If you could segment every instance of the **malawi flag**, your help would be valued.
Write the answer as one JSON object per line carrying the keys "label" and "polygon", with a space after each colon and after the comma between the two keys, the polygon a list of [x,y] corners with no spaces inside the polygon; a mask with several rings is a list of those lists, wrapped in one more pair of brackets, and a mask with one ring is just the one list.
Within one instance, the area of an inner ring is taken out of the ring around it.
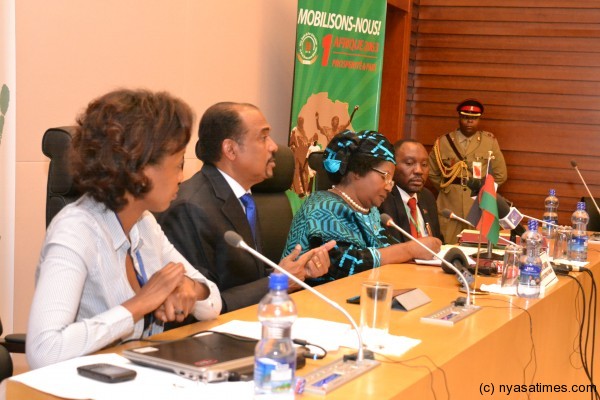
{"label": "malawi flag", "polygon": [[478,195],[479,207],[482,213],[476,228],[487,238],[488,242],[495,244],[498,242],[500,230],[495,184],[494,178],[491,174],[487,174],[485,180],[484,184]]}

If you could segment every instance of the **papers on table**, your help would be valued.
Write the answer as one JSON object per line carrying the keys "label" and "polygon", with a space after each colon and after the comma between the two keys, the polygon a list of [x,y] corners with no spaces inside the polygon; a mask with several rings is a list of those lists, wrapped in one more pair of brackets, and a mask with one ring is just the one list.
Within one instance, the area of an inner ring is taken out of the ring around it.
{"label": "papers on table", "polygon": [[[325,320],[310,318],[298,318],[294,323],[292,329],[292,338],[305,340],[310,343],[318,345],[324,348],[328,351],[335,351],[342,347],[346,347],[354,349],[358,349],[358,337],[355,330],[348,324],[334,322]],[[387,335],[384,342],[380,348],[370,348],[376,353],[394,356],[400,356],[413,347],[419,344],[420,340],[409,338],[403,336]],[[261,329],[261,324],[257,321],[244,321],[234,320],[211,329],[215,331],[224,332],[232,334],[260,339]]]}
{"label": "papers on table", "polygon": [[[97,400],[136,399],[152,400],[165,399],[191,400],[206,399],[251,399],[253,394],[253,382],[240,382],[204,383],[183,378],[175,374],[141,366],[132,363],[124,357],[111,353],[80,357],[41,368],[9,378],[43,392],[67,399],[93,399]],[[111,384],[100,382],[78,375],[76,367],[94,363],[109,363],[136,370],[137,374],[136,378],[130,381]]]}
{"label": "papers on table", "polygon": [[[119,355],[112,353],[80,357],[41,368],[9,378],[41,391],[67,399],[94,399],[98,400],[135,399],[153,400],[160,399],[196,400],[201,399],[250,399],[253,395],[253,382],[236,382],[204,383],[190,380],[172,373],[138,365]],[[347,324],[311,318],[298,318],[292,327],[292,337],[306,340],[311,343],[317,344],[330,351],[336,350],[341,346],[358,349],[357,333]],[[134,380],[111,384],[100,382],[78,375],[76,367],[95,363],[108,363],[135,370],[138,374]],[[400,336],[388,335],[380,348],[370,349],[377,353],[394,356],[400,356],[413,347],[419,344],[420,340]],[[260,339],[261,325],[258,321],[243,321],[235,320],[210,329],[212,330]]]}
{"label": "papers on table", "polygon": [[[302,339],[308,342],[319,345],[329,351],[338,351],[340,344],[340,338],[344,336],[349,332],[355,333],[350,324],[339,323],[320,319],[310,318],[298,318],[292,326],[292,331],[291,335],[293,339]],[[211,329],[211,330],[249,337],[259,340],[261,336],[262,329],[260,321],[244,321],[234,320]]]}
{"label": "papers on table", "polygon": [[[471,256],[477,253],[478,251],[477,247],[470,247],[450,245],[442,245],[441,250],[436,254],[443,259],[448,250],[454,247],[458,247],[465,255],[470,265],[475,265],[476,263],[474,259]],[[440,266],[441,262],[439,259],[435,258],[430,260],[415,259],[415,263],[423,265],[427,265]],[[493,250],[493,253],[498,254],[503,254],[503,250]],[[486,249],[481,249],[482,251]]]}

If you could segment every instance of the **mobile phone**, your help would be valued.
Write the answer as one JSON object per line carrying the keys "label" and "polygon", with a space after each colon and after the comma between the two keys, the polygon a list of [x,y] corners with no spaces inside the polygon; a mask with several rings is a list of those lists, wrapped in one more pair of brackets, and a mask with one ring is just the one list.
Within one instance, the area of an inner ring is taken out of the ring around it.
{"label": "mobile phone", "polygon": [[108,383],[114,383],[126,381],[134,379],[136,376],[136,371],[115,365],[104,363],[98,363],[76,367],[79,374],[85,377]]}
{"label": "mobile phone", "polygon": [[358,296],[349,297],[351,298],[346,299],[346,302],[350,304],[360,304],[360,295],[356,295]]}

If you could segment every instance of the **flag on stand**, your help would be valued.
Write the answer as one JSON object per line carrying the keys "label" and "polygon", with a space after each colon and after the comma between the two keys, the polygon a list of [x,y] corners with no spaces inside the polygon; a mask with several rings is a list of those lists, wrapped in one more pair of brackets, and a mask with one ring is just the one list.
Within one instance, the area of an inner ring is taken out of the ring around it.
{"label": "flag on stand", "polygon": [[481,212],[481,216],[477,224],[477,228],[488,241],[494,244],[498,244],[500,229],[498,213],[497,199],[494,179],[491,174],[487,174],[485,180],[484,184],[478,195],[478,202]]}

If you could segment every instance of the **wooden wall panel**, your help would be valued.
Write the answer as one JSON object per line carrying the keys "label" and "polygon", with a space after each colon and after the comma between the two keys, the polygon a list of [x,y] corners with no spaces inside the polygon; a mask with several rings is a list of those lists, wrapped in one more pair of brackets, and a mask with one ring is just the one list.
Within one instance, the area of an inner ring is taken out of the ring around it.
{"label": "wooden wall panel", "polygon": [[554,0],[545,0],[543,1],[535,0],[455,0],[423,0],[419,1],[425,6],[452,6],[457,7],[461,6],[472,7],[513,7],[538,8],[565,8],[566,3],[569,8],[575,8],[592,9],[598,6],[597,0],[580,0],[576,1]]}
{"label": "wooden wall panel", "polygon": [[466,59],[472,58],[481,63],[537,65],[541,63],[548,66],[570,66],[587,67],[591,64],[595,66],[600,66],[600,53],[570,52],[568,59],[562,54],[546,52],[542,54],[535,52],[525,52],[518,50],[504,50],[500,51],[496,50],[480,49],[454,49],[426,48],[419,51],[418,57],[418,61],[455,62],[462,62]]}
{"label": "wooden wall panel", "polygon": [[560,201],[559,220],[560,224],[570,224],[570,216],[578,200],[587,193],[571,163],[575,161],[594,195],[600,197],[600,5],[596,0],[568,2],[560,0],[414,0],[411,55],[410,59],[405,134],[421,141],[430,149],[436,137],[454,129],[458,124],[455,107],[464,98],[475,97],[482,101],[486,108],[480,127],[497,135],[507,163],[509,180],[498,190],[525,214],[540,218],[543,212],[543,201],[550,188],[555,188]]}
{"label": "wooden wall panel", "polygon": [[380,108],[379,131],[384,133],[388,139],[394,142],[403,136],[406,101],[405,95],[408,82],[408,74],[398,72],[407,70],[409,61],[411,34],[411,3],[403,4],[396,1],[388,1],[385,38],[384,56],[380,102]]}
{"label": "wooden wall panel", "polygon": [[427,7],[425,2],[421,2],[422,9],[420,16],[420,21],[453,21],[452,25],[446,27],[453,28],[459,26],[475,27],[477,22],[483,21],[497,25],[506,24],[508,29],[502,34],[511,34],[510,28],[515,26],[514,22],[524,22],[526,25],[516,25],[524,30],[536,25],[531,24],[538,22],[545,23],[550,30],[553,25],[547,23],[563,23],[592,24],[600,22],[600,9],[595,6],[587,9],[567,8],[568,2],[566,2],[560,7],[533,8],[520,5],[513,7],[495,7],[485,6],[456,6],[452,5],[444,7]]}
{"label": "wooden wall panel", "polygon": [[[594,96],[600,93],[600,82],[588,81],[568,81],[540,79],[535,79],[519,80],[504,78],[494,78],[486,77],[484,80],[479,77],[471,77],[455,76],[450,79],[446,76],[427,76],[420,75],[418,80],[415,81],[414,77],[410,79],[414,87],[420,87],[435,88],[457,90],[476,90],[490,95],[503,94],[509,95],[513,94],[517,96],[535,93],[554,95],[577,95]],[[585,102],[593,105],[599,103],[595,99]]]}
{"label": "wooden wall panel", "polygon": [[[511,35],[509,30],[504,36],[493,36],[473,35],[466,40],[455,32],[454,30],[452,34],[442,35],[432,35],[429,37],[420,37],[418,40],[419,47],[432,47],[465,49],[482,48],[486,49],[502,50],[511,49],[529,51],[547,51],[552,52],[561,51],[565,52],[582,51],[593,53],[600,51],[600,44],[597,38],[581,37],[563,37],[555,42],[551,40],[541,41],[535,36],[527,36],[521,37]],[[566,59],[569,54],[564,54]]]}

